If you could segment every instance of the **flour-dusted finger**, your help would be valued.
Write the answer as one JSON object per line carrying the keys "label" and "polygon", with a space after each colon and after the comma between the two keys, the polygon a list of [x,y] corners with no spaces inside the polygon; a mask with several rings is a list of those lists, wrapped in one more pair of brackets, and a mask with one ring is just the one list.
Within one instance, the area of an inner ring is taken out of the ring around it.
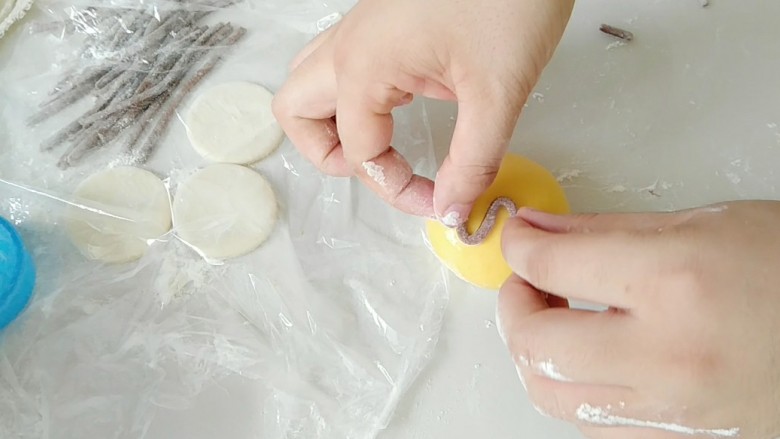
{"label": "flour-dusted finger", "polygon": [[433,182],[426,178],[416,175],[408,162],[390,143],[393,136],[393,125],[392,110],[411,101],[411,95],[390,85],[378,83],[362,84],[345,75],[340,81],[337,108],[338,131],[346,161],[361,181],[392,206],[404,212],[421,217],[433,218]]}
{"label": "flour-dusted finger", "polygon": [[[600,312],[563,308],[549,308],[544,296],[519,277],[513,275],[500,290],[498,300],[497,319],[502,336],[516,362],[530,369],[534,374],[558,381],[595,385],[608,385],[632,387],[640,384],[636,377],[649,361],[642,347],[645,337],[634,323],[634,317],[618,312]],[[645,376],[653,375],[648,371]]]}

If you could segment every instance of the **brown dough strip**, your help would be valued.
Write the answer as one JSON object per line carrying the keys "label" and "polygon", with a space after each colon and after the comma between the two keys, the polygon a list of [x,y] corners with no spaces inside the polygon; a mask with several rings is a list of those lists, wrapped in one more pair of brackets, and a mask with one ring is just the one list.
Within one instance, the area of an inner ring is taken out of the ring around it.
{"label": "brown dough strip", "polygon": [[498,213],[502,206],[509,212],[510,217],[516,216],[518,209],[516,205],[509,197],[499,197],[492,202],[484,219],[477,230],[473,234],[469,234],[466,223],[459,225],[456,230],[459,238],[464,244],[472,246],[481,244],[484,241],[494,228]]}
{"label": "brown dough strip", "polygon": [[604,33],[611,35],[623,40],[628,41],[633,40],[634,36],[632,32],[613,26],[606,24],[602,24],[599,29]]}
{"label": "brown dough strip", "polygon": [[[143,164],[148,160],[161,140],[162,136],[172,119],[179,105],[198,84],[204,78],[223,60],[223,54],[217,53],[209,53],[209,58],[194,74],[183,82],[180,87],[172,89],[170,97],[160,109],[161,114],[154,124],[150,124],[151,128],[142,143],[134,148],[134,155],[133,159],[136,164]],[[228,24],[226,28],[234,31],[227,38],[215,44],[224,44],[223,50],[227,50],[241,39],[247,31],[245,28],[232,29]]]}

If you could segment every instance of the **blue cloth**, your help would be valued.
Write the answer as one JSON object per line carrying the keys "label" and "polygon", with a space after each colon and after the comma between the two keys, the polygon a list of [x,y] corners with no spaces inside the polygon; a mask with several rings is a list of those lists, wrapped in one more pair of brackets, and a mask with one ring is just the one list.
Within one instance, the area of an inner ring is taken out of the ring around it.
{"label": "blue cloth", "polygon": [[35,267],[31,257],[24,245],[20,236],[11,223],[0,217],[0,330],[3,329],[20,315],[29,303],[34,287],[36,275]]}

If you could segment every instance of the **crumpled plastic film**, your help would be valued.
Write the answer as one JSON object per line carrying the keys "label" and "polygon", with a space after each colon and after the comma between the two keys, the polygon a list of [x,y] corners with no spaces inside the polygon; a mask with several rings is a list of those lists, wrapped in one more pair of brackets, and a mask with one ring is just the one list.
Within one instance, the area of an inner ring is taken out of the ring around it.
{"label": "crumpled plastic film", "polygon": [[[42,151],[39,145],[90,107],[90,98],[33,127],[28,122],[48,93],[75,64],[133,66],[119,54],[113,58],[97,44],[87,58],[78,58],[88,34],[104,27],[84,25],[90,11],[126,8],[151,15],[204,9],[205,1],[117,2],[40,0],[17,31],[0,41],[0,214],[18,227],[35,260],[39,276],[33,300],[21,317],[0,334],[0,436],[25,438],[209,438],[223,435],[233,438],[371,438],[388,423],[395,408],[434,350],[447,298],[446,274],[424,243],[422,221],[392,210],[354,180],[325,178],[286,141],[275,153],[252,167],[270,182],[279,201],[280,218],[269,240],[251,254],[223,261],[210,261],[176,235],[176,219],[170,232],[149,242],[142,259],[124,264],[109,264],[88,260],[72,242],[65,226],[78,212],[111,216],[110,206],[96,206],[73,195],[78,184],[97,171],[126,164],[121,154],[128,142],[122,138],[86,155],[69,167],[58,166],[64,146]],[[252,81],[275,91],[286,77],[288,62],[306,42],[346,13],[352,2],[328,3],[299,0],[251,0],[213,9],[208,23],[233,23],[246,29],[245,37],[224,53],[223,61],[178,104],[173,120],[148,161],[133,164],[160,176],[172,201],[183,181],[209,163],[198,156],[188,142],[183,114],[199,91],[227,81]],[[410,160],[417,173],[431,176],[435,165],[424,105],[416,103],[396,112],[394,145]]]}

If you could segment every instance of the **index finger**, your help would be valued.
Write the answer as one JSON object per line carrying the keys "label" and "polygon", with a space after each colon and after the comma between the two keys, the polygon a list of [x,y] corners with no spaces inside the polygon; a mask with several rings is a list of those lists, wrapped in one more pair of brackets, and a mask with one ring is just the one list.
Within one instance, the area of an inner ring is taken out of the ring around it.
{"label": "index finger", "polygon": [[631,231],[621,230],[599,233],[554,233],[535,228],[517,217],[507,222],[503,230],[502,247],[504,257],[514,273],[538,289],[562,297],[628,310],[637,306],[643,294],[652,290],[652,286],[662,274],[660,259],[651,256],[659,251],[658,243]]}
{"label": "index finger", "polygon": [[433,194],[434,186],[432,181],[414,174],[411,166],[405,158],[390,145],[393,134],[393,121],[391,110],[410,101],[411,95],[392,86],[379,84],[369,85],[346,79],[340,83],[337,105],[337,121],[344,157],[360,180],[387,202],[399,210],[414,215],[433,218]]}

